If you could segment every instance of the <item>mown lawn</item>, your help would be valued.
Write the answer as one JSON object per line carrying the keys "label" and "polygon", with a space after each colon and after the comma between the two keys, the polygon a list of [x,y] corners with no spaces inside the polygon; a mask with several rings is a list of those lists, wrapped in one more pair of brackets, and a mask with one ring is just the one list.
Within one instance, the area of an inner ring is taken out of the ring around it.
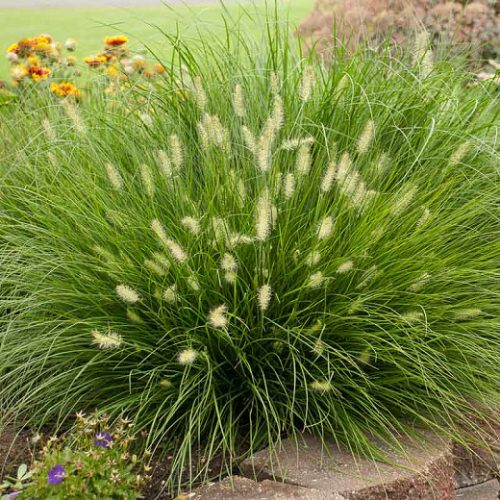
{"label": "mown lawn", "polygon": [[[219,33],[224,29],[223,13],[232,20],[237,22],[241,29],[257,37],[263,36],[266,12],[274,10],[274,3],[255,2],[257,3],[230,4],[223,7],[220,3],[208,4],[128,8],[51,8],[29,9],[0,8],[0,48],[3,53],[10,44],[23,37],[32,36],[41,33],[49,33],[62,43],[68,37],[76,38],[79,44],[77,54],[80,59],[99,50],[105,35],[119,32],[128,34],[132,40],[131,48],[138,48],[144,43],[164,54],[168,54],[169,48],[160,30],[172,34],[180,31],[184,39],[197,36],[198,32],[206,36]],[[280,17],[293,26],[300,22],[312,6],[313,0],[291,0],[280,6]],[[0,60],[0,79],[9,78],[9,63],[3,56]]]}

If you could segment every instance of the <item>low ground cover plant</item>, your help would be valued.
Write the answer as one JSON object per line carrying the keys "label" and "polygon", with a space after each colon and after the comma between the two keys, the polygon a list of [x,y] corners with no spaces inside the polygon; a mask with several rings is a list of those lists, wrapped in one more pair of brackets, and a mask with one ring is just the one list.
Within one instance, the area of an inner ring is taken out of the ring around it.
{"label": "low ground cover plant", "polygon": [[218,456],[222,473],[231,471],[241,457],[303,429],[347,444],[355,452],[377,453],[366,434],[386,439],[423,425],[452,435],[499,402],[499,354],[495,274],[498,147],[498,104],[488,84],[467,88],[467,77],[445,60],[435,62],[425,35],[411,58],[366,50],[346,59],[340,49],[333,65],[325,68],[311,54],[306,61],[287,37],[271,30],[266,45],[255,46],[239,36],[189,49],[176,39],[176,54],[166,66],[170,76],[162,86],[114,96],[92,87],[79,102],[36,92],[3,109],[0,216],[0,379],[2,416],[17,415],[36,425],[62,423],[78,408],[98,408],[112,415],[130,414],[138,431],[148,430],[144,445],[174,454],[165,487],[178,492],[181,484],[211,477],[210,460]]}
{"label": "low ground cover plant", "polygon": [[133,499],[141,497],[140,492],[147,480],[150,467],[146,462],[148,455],[139,458],[134,452],[133,447],[134,437],[130,420],[123,417],[111,422],[108,415],[86,415],[78,413],[73,427],[66,433],[59,436],[54,435],[49,438],[38,436],[33,437],[40,449],[33,464],[22,464],[18,470],[17,477],[0,484],[0,493],[7,493],[2,498],[9,500],[16,498],[37,499],[111,499]]}

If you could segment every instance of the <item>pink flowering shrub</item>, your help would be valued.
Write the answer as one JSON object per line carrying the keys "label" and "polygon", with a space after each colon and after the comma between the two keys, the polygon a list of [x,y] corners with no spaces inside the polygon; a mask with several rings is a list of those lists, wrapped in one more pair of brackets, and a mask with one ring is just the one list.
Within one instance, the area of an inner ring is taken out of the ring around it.
{"label": "pink flowering shrub", "polygon": [[499,4],[490,0],[474,0],[469,2],[430,0],[415,0],[411,3],[404,0],[316,0],[313,10],[301,23],[298,32],[312,47],[313,43],[318,51],[327,54],[333,42],[332,32],[336,32],[336,37],[348,41],[352,47],[361,41],[378,42],[390,35],[395,42],[403,43],[415,29],[425,27],[435,37],[480,47],[485,55],[491,57],[498,55],[500,44],[500,9]]}

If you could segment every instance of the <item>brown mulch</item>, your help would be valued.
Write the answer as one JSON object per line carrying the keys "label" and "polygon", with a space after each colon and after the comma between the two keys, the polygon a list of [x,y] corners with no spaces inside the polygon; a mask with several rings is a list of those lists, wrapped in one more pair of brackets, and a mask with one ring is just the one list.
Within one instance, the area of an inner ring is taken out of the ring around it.
{"label": "brown mulch", "polygon": [[33,461],[33,445],[31,441],[32,433],[26,430],[19,431],[15,431],[13,427],[7,427],[0,432],[0,479],[10,476],[15,476],[19,466],[24,463],[28,465]]}

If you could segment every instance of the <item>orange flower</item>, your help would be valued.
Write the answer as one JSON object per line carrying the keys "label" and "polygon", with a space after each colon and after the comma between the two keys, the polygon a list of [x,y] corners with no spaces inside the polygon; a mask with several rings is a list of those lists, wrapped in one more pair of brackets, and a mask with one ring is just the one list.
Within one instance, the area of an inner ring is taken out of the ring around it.
{"label": "orange flower", "polygon": [[98,67],[102,64],[106,64],[107,60],[106,56],[102,55],[91,55],[93,56],[88,56],[84,58],[84,62],[90,67]]}
{"label": "orange flower", "polygon": [[128,42],[128,38],[126,36],[122,35],[117,35],[115,36],[111,36],[105,37],[104,42],[106,46],[111,47],[117,47],[125,44]]}
{"label": "orange flower", "polygon": [[67,97],[69,96],[77,98],[81,97],[81,92],[73,83],[69,82],[63,82],[59,83],[53,82],[51,84],[51,92],[60,97]]}
{"label": "orange flower", "polygon": [[46,80],[51,72],[49,68],[37,66],[32,66],[28,68],[28,75],[36,82],[38,82],[42,80]]}
{"label": "orange flower", "polygon": [[166,69],[165,68],[162,64],[157,62],[153,66],[153,71],[157,74],[161,74],[165,73]]}

